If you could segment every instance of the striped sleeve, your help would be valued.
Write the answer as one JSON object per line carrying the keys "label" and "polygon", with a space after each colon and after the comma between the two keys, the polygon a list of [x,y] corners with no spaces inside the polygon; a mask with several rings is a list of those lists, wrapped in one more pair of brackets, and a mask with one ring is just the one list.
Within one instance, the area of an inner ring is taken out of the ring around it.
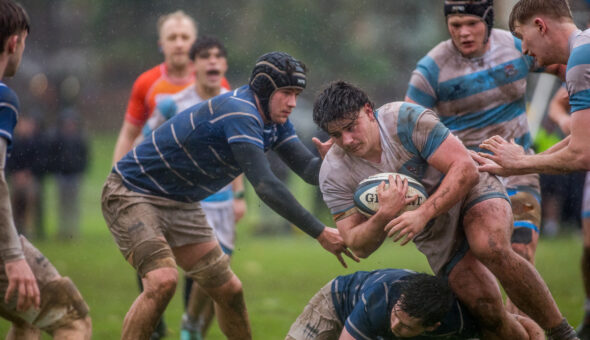
{"label": "striped sleeve", "polygon": [[418,63],[416,68],[413,72],[410,80],[406,96],[415,102],[425,107],[432,108],[438,100],[435,90],[437,88],[439,68],[433,59],[429,56],[424,56]]}

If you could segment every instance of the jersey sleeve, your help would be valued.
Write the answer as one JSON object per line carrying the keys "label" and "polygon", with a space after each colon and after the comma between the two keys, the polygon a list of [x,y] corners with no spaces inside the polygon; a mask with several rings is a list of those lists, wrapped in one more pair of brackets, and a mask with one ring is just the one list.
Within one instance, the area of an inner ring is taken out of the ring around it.
{"label": "jersey sleeve", "polygon": [[262,123],[255,114],[249,111],[244,110],[242,111],[231,112],[220,116],[218,119],[224,119],[225,121],[223,127],[228,144],[244,142],[253,144],[264,150],[264,144],[263,127]]}
{"label": "jersey sleeve", "polygon": [[128,102],[125,120],[132,124],[140,127],[144,125],[149,117],[150,112],[148,112],[147,101],[146,99],[150,88],[154,81],[160,76],[159,71],[159,65],[141,74],[136,80],[133,85],[130,97]]}
{"label": "jersey sleeve", "polygon": [[569,94],[569,101],[571,108],[571,113],[583,110],[590,108],[590,38],[588,38],[589,42],[575,47],[572,51],[567,65],[566,78],[567,89]]}
{"label": "jersey sleeve", "polygon": [[433,111],[414,104],[404,103],[400,108],[398,119],[397,133],[404,148],[414,154],[419,155],[426,160],[434,153],[450,133],[449,129],[442,123]]}
{"label": "jersey sleeve", "polygon": [[7,146],[11,147],[13,139],[14,128],[17,122],[19,111],[19,102],[17,97],[15,93],[10,89],[4,85],[0,85],[0,136],[7,140]]}
{"label": "jersey sleeve", "polygon": [[371,289],[362,294],[362,296],[358,301],[349,315],[345,322],[345,329],[356,339],[376,339],[384,329],[387,329],[387,322],[390,314],[387,310],[387,301],[383,295],[377,294],[374,289]]}
{"label": "jersey sleeve", "polygon": [[427,108],[433,108],[438,100],[438,96],[435,90],[437,88],[439,68],[433,59],[429,56],[424,56],[418,63],[416,68],[412,73],[406,95],[409,98],[413,101]]}
{"label": "jersey sleeve", "polygon": [[289,142],[299,139],[297,135],[294,126],[288,119],[284,124],[277,126],[277,139],[271,148],[276,149]]}

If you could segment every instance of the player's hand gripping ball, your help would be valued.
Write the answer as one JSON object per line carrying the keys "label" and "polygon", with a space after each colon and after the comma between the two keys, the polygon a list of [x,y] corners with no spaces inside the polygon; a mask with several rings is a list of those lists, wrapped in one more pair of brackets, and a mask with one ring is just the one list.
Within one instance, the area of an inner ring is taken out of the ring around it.
{"label": "player's hand gripping ball", "polygon": [[417,195],[417,199],[407,205],[398,213],[401,214],[406,211],[415,210],[426,200],[428,196],[424,187],[420,182],[409,176],[398,173],[378,173],[380,174],[373,175],[361,181],[356,190],[354,196],[354,201],[357,208],[361,213],[368,217],[373,215],[379,210],[379,202],[377,192],[377,188],[382,181],[389,185],[389,175],[392,175],[394,179],[399,175],[402,180],[407,178],[408,184],[408,189],[406,194],[406,198],[411,198]]}

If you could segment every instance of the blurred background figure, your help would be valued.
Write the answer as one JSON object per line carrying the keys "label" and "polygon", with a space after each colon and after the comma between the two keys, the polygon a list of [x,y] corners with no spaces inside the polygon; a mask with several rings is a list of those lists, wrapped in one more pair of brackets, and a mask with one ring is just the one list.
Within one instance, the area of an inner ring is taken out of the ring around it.
{"label": "blurred background figure", "polygon": [[40,239],[45,238],[44,226],[41,212],[43,207],[42,202],[42,179],[45,173],[47,158],[47,145],[45,135],[41,133],[40,125],[35,117],[28,115],[21,115],[15,130],[13,149],[11,156],[7,161],[6,170],[10,187],[11,200],[16,228],[18,232],[32,239]]}
{"label": "blurred background figure", "polygon": [[81,119],[77,110],[70,106],[62,110],[59,115],[55,134],[52,136],[50,145],[52,158],[48,166],[55,175],[58,198],[57,196],[58,213],[57,236],[59,240],[71,240],[79,236],[80,230],[80,190],[82,186],[83,175],[88,162],[88,143],[81,126]]}

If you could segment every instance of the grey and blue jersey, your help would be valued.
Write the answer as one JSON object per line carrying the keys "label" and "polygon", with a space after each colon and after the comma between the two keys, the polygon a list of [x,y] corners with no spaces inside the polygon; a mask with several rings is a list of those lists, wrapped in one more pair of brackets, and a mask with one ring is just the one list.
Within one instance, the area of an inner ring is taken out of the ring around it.
{"label": "grey and blue jersey", "polygon": [[567,63],[566,80],[566,84],[569,96],[570,109],[571,113],[590,108],[590,29],[583,31],[577,31],[570,37],[569,41],[570,55]]}
{"label": "grey and blue jersey", "polygon": [[19,101],[15,92],[2,82],[0,82],[0,136],[7,140],[7,155],[9,156],[12,149],[12,145],[14,130],[18,120],[19,112]]}
{"label": "grey and blue jersey", "polygon": [[[340,276],[332,281],[332,300],[337,314],[347,331],[356,339],[397,339],[390,330],[391,313],[393,308],[400,296],[400,288],[396,283],[416,273],[411,271],[399,269],[385,269],[368,272],[360,271],[350,275]],[[432,332],[428,332],[423,335],[410,338],[415,339],[445,338],[454,336],[462,338],[470,338],[478,335],[476,324],[473,318],[456,299],[451,310],[445,317],[438,328]]]}
{"label": "grey and blue jersey", "polygon": [[[508,140],[513,139],[530,153],[532,142],[527,121],[525,95],[527,75],[531,72],[543,71],[537,67],[533,58],[522,54],[521,41],[505,30],[493,29],[489,40],[490,48],[481,57],[471,58],[463,57],[450,39],[439,44],[420,60],[412,74],[406,96],[418,104],[431,108],[439,115],[441,120],[470,150],[483,151],[479,147],[482,141],[497,134]],[[539,192],[540,188],[537,174],[521,176],[513,176],[505,179],[504,184],[508,187],[516,188],[522,186],[528,186]]]}
{"label": "grey and blue jersey", "polygon": [[272,123],[265,124],[256,107],[254,95],[247,85],[230,92],[213,98],[191,107],[168,120],[125,156],[114,166],[113,171],[119,174],[127,187],[131,190],[185,202],[193,202],[200,201],[224,187],[242,172],[234,158],[230,147],[231,143],[247,143],[252,144],[266,151],[297,139],[294,128],[290,121],[281,125]]}

